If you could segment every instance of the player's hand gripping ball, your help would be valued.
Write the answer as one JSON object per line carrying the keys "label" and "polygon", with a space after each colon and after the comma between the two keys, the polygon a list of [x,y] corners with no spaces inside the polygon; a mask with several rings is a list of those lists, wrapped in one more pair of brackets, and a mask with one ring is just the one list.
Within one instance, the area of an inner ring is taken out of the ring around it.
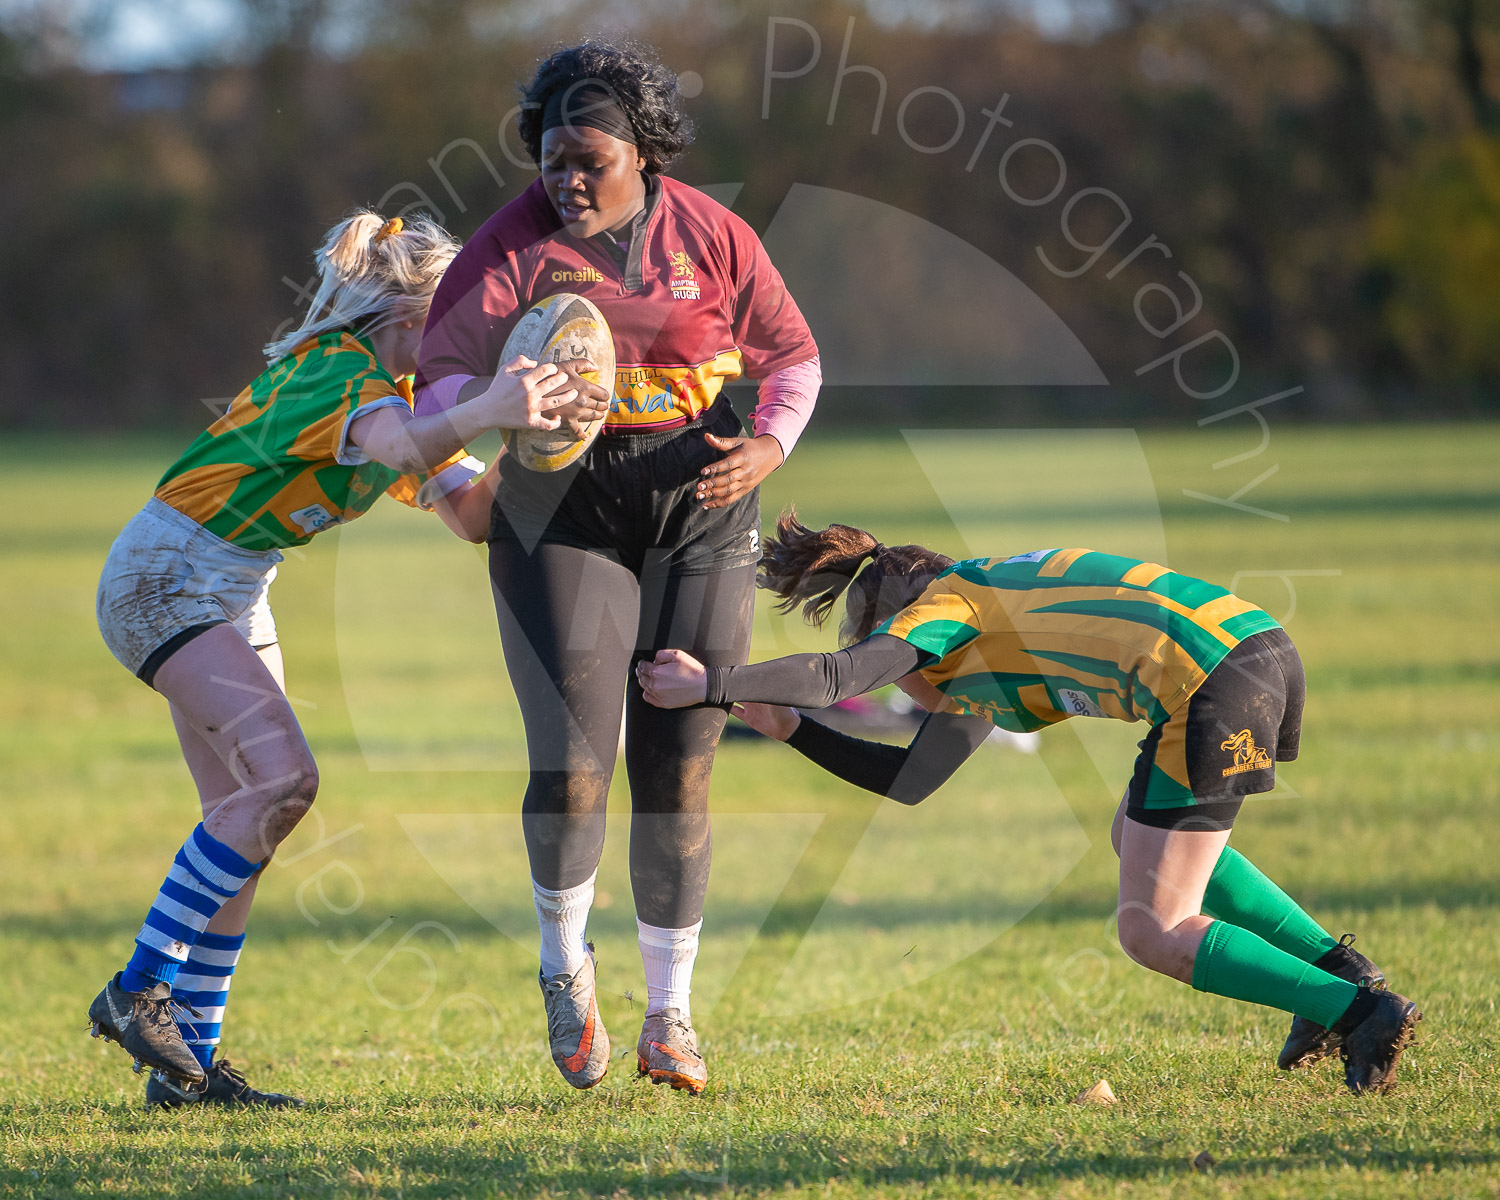
{"label": "player's hand gripping ball", "polygon": [[553,363],[570,374],[587,392],[587,399],[547,414],[563,420],[556,430],[510,429],[503,433],[507,449],[526,469],[552,473],[576,462],[588,450],[603,428],[615,375],[615,353],[611,334],[604,316],[592,302],[574,293],[561,293],[535,304],[521,317],[502,349],[501,362],[510,362],[520,355],[540,363]]}

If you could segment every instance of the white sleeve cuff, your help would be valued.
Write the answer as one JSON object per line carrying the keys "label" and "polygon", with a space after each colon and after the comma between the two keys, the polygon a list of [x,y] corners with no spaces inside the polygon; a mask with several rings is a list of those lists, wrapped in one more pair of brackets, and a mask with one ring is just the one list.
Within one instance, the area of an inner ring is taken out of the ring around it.
{"label": "white sleeve cuff", "polygon": [[484,473],[487,464],[471,456],[467,457],[434,473],[419,488],[416,495],[417,506],[430,512],[438,500]]}
{"label": "white sleeve cuff", "polygon": [[405,399],[397,394],[391,394],[363,405],[351,412],[344,423],[340,433],[334,460],[342,466],[359,466],[372,460],[358,447],[349,445],[349,430],[354,421],[363,416],[383,408],[398,406],[410,412],[410,407]]}

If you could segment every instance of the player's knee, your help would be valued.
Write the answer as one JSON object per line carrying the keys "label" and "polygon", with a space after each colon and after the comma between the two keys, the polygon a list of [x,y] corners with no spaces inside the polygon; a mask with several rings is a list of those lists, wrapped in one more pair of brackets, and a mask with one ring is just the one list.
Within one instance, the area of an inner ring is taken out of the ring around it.
{"label": "player's knee", "polygon": [[320,782],[318,768],[310,756],[295,765],[285,778],[282,793],[276,806],[295,821],[300,819],[310,809],[316,798]]}
{"label": "player's knee", "polygon": [[570,770],[532,770],[521,810],[525,816],[580,816],[604,812],[611,783],[611,774],[598,769],[597,765],[591,764]]}
{"label": "player's knee", "polygon": [[603,809],[606,805],[611,780],[608,774],[595,770],[568,771],[563,778],[552,780],[547,792],[551,810],[574,814],[589,813]]}
{"label": "player's knee", "polygon": [[287,837],[309,810],[316,797],[319,780],[317,768],[309,756],[305,761],[296,764],[279,776],[274,783],[266,785],[262,793],[263,807],[257,822],[259,839],[259,853],[268,860],[269,853]]}
{"label": "player's knee", "polygon": [[306,807],[310,807],[316,798],[320,783],[320,775],[315,762],[309,757],[298,765],[292,785],[291,796],[295,801],[302,804]]}
{"label": "player's knee", "polygon": [[1126,955],[1139,964],[1151,969],[1158,969],[1161,961],[1165,936],[1161,923],[1149,909],[1136,906],[1122,906],[1117,915],[1117,927],[1120,944]]}

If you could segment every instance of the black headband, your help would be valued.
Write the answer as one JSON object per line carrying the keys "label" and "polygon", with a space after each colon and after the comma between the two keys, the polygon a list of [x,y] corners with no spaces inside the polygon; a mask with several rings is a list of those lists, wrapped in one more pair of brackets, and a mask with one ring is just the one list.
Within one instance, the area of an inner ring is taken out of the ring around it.
{"label": "black headband", "polygon": [[545,104],[541,128],[543,133],[557,127],[586,127],[595,129],[633,145],[637,144],[637,137],[629,116],[620,103],[617,93],[604,82],[587,78],[550,93]]}

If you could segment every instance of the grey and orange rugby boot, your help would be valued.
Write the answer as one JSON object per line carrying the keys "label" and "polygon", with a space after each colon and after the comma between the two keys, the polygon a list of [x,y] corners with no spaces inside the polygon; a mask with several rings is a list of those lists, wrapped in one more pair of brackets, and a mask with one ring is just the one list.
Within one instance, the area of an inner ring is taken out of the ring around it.
{"label": "grey and orange rugby boot", "polygon": [[1334,1027],[1341,1033],[1340,1052],[1344,1060],[1346,1085],[1354,1095],[1390,1091],[1394,1086],[1397,1066],[1403,1051],[1413,1041],[1416,1024],[1422,1020],[1422,1014],[1412,1000],[1388,990],[1366,991],[1362,984],[1360,997],[1371,996],[1374,1000],[1373,1006],[1367,1006],[1362,1020],[1351,1014]]}
{"label": "grey and orange rugby boot", "polygon": [[145,991],[129,992],[120,987],[121,975],[117,973],[89,1006],[90,1034],[118,1043],[135,1061],[135,1071],[149,1067],[181,1080],[200,1084],[205,1078],[205,1072],[184,1042],[174,1014],[182,1011],[197,1014],[173,999],[169,985],[163,982]]}
{"label": "grey and orange rugby boot", "polygon": [[[1277,1066],[1284,1070],[1291,1070],[1318,1062],[1337,1051],[1341,1036],[1332,1029],[1326,1029],[1309,1018],[1294,1015],[1288,1037],[1277,1059]],[[1379,967],[1364,955],[1351,948],[1356,935],[1345,933],[1339,942],[1310,965],[1355,984],[1367,979],[1371,988],[1384,988],[1386,980]]]}
{"label": "grey and orange rugby boot", "polygon": [[593,944],[587,943],[588,957],[577,972],[546,977],[539,974],[539,985],[544,996],[551,1056],[565,1080],[575,1088],[586,1089],[593,1087],[603,1079],[609,1064],[610,1042],[596,1004],[596,968]]}
{"label": "grey and orange rugby boot", "polygon": [[152,1071],[146,1084],[145,1101],[147,1108],[172,1108],[196,1105],[215,1105],[229,1107],[302,1107],[304,1102],[300,1098],[286,1094],[260,1091],[249,1085],[243,1074],[233,1068],[227,1059],[216,1058],[208,1069],[203,1083],[193,1084],[177,1080],[157,1070]]}
{"label": "grey and orange rugby boot", "polygon": [[653,1084],[669,1083],[673,1089],[687,1091],[693,1095],[701,1094],[707,1083],[707,1067],[698,1050],[696,1034],[689,1019],[674,1008],[668,1008],[645,1018],[637,1049],[639,1077],[649,1076]]}

